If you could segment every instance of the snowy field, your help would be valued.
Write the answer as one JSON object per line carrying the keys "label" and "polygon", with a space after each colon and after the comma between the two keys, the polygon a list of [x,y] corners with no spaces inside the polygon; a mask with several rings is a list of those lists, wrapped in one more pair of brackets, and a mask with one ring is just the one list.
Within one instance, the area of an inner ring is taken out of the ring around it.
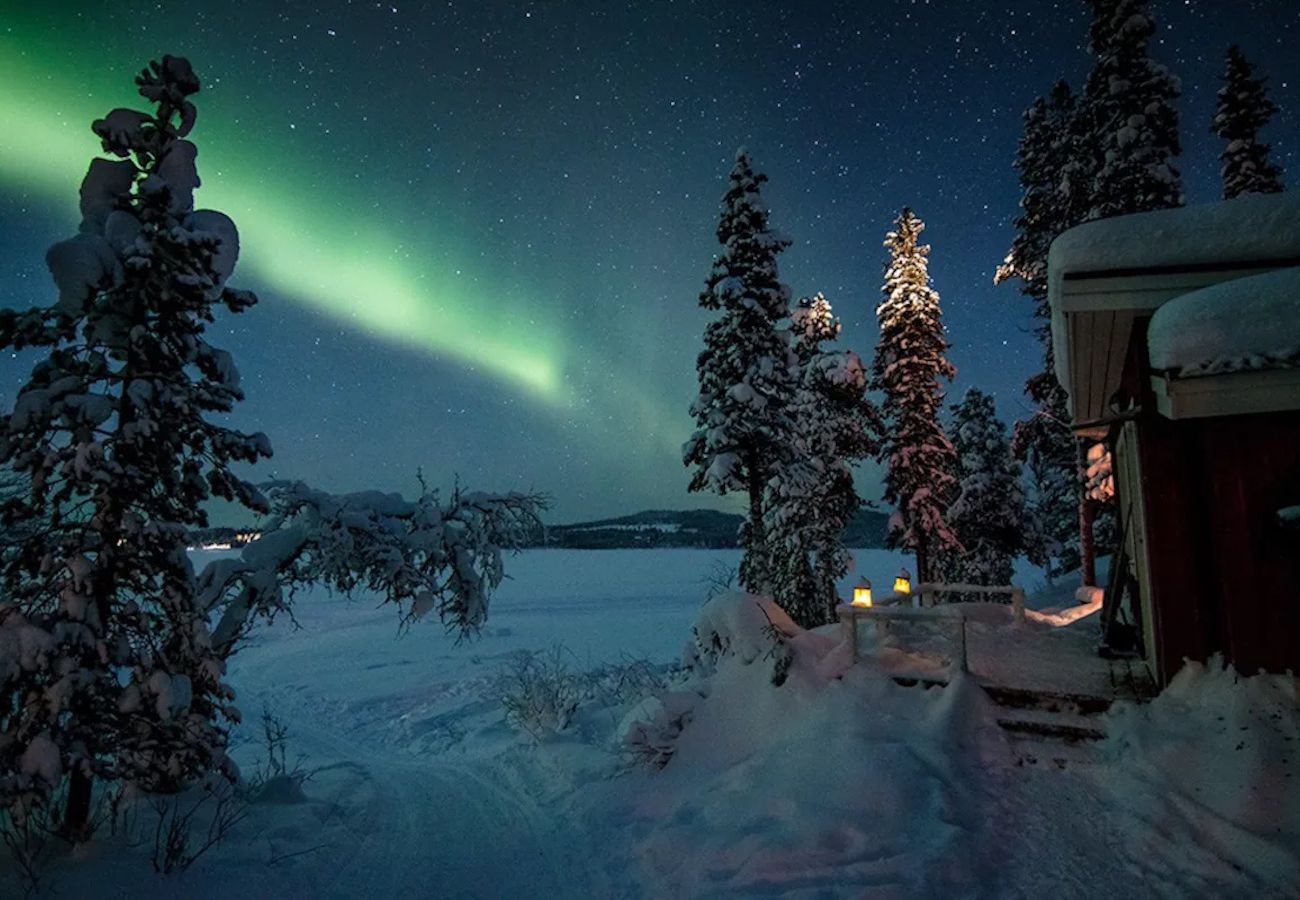
{"label": "snowy field", "polygon": [[[1249,695],[1221,673],[1197,674],[1179,697],[1115,713],[1111,739],[1092,762],[1060,770],[1019,765],[973,684],[928,690],[900,687],[864,663],[831,678],[833,632],[802,634],[787,684],[772,688],[769,662],[722,665],[694,697],[693,717],[668,768],[655,774],[635,765],[613,740],[639,693],[625,678],[679,659],[713,571],[736,564],[738,551],[646,550],[540,551],[515,556],[482,637],[459,646],[431,621],[398,636],[396,614],[364,598],[303,594],[296,604],[297,629],[287,619],[261,631],[233,662],[231,675],[245,718],[234,753],[246,775],[265,763],[266,751],[256,740],[264,707],[288,727],[290,765],[298,756],[310,776],[300,790],[269,790],[253,802],[231,835],[182,873],[159,877],[150,871],[147,827],[128,838],[105,836],[48,866],[48,887],[64,897],[271,897],[1046,896],[1285,896],[1296,883],[1295,842],[1300,836],[1294,716],[1279,717],[1282,681],[1251,680]],[[614,665],[589,685],[566,728],[539,740],[502,720],[502,675],[521,652],[556,648],[572,673]],[[858,553],[858,570],[883,586],[906,561],[890,551]],[[17,888],[0,875],[0,896]]]}

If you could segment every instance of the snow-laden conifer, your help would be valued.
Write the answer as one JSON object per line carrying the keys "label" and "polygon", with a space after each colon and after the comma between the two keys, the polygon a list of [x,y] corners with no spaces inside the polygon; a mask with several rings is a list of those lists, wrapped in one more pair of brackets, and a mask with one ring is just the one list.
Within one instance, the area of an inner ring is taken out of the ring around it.
{"label": "snow-laden conifer", "polygon": [[945,576],[964,583],[1006,585],[1011,583],[1015,559],[1024,548],[1026,515],[1020,467],[1011,454],[1006,427],[997,416],[992,396],[972,388],[954,408],[950,430],[959,461],[960,484],[958,496],[948,511],[948,521],[964,549],[954,557],[955,571],[945,572]]}
{"label": "snow-laden conifer", "polygon": [[740,537],[745,552],[740,571],[741,583],[753,592],[769,588],[763,525],[763,496],[773,472],[789,458],[790,419],[787,407],[792,393],[792,345],[788,320],[791,291],[780,279],[777,258],[790,241],[769,227],[769,213],[760,192],[767,175],[756,172],[746,152],[741,149],[731,172],[716,234],[723,250],[716,258],[698,302],[703,308],[720,314],[706,325],[703,350],[697,360],[699,393],[691,408],[696,427],[683,448],[684,463],[691,471],[690,490],[727,494],[739,490],[748,494],[749,512]]}
{"label": "snow-laden conifer", "polygon": [[881,331],[872,368],[872,386],[883,393],[882,413],[884,425],[881,458],[886,465],[885,500],[897,510],[890,523],[891,544],[913,550],[917,557],[917,575],[920,581],[931,581],[936,575],[932,563],[936,557],[960,546],[946,520],[946,511],[956,492],[956,454],[938,416],[944,400],[942,382],[955,376],[955,369],[946,357],[947,343],[942,323],[938,292],[931,287],[927,257],[931,248],[918,241],[925,224],[909,209],[903,209],[883,244],[891,252],[882,289],[884,297],[876,309]]}
{"label": "snow-laden conifer", "polygon": [[1070,429],[1066,393],[1056,378],[1050,330],[1051,314],[1048,302],[1047,259],[1051,242],[1065,230],[1083,221],[1089,209],[1092,183],[1079,136],[1078,105],[1067,83],[1058,82],[1047,97],[1037,99],[1026,111],[1016,161],[1022,193],[1014,243],[994,279],[998,283],[1011,278],[1019,279],[1021,293],[1031,299],[1035,333],[1043,348],[1043,368],[1028,379],[1024,390],[1032,405],[1028,417],[1015,423],[1013,445],[1015,456],[1026,464],[1033,489],[1025,524],[1033,536],[1025,548],[1034,563],[1054,574],[1077,567],[1079,559],[1081,493],[1077,443]]}
{"label": "snow-laden conifer", "polygon": [[1081,122],[1081,152],[1089,155],[1093,174],[1087,218],[1094,219],[1183,205],[1182,179],[1174,160],[1181,151],[1176,101],[1180,93],[1179,83],[1166,68],[1149,57],[1148,46],[1157,29],[1146,0],[1089,0],[1094,13],[1088,42],[1095,62],[1086,82]]}
{"label": "snow-laden conifer", "polygon": [[771,548],[771,570],[775,600],[805,629],[834,620],[837,580],[847,572],[852,558],[843,545],[844,531],[862,503],[854,484],[853,465],[876,452],[879,428],[878,413],[866,397],[867,377],[861,358],[851,350],[826,349],[823,344],[837,339],[842,329],[827,300],[821,294],[801,300],[791,317],[796,338],[797,384],[790,409],[795,431],[793,459],[771,480],[766,505],[766,527]]}
{"label": "snow-laden conifer", "polygon": [[[535,530],[542,497],[457,493],[445,504],[427,489],[417,502],[371,492],[339,498],[296,485],[274,485],[275,506],[231,468],[271,455],[266,435],[241,433],[216,422],[243,397],[233,360],[204,337],[218,307],[237,314],[257,302],[252,294],[227,286],[240,250],[235,224],[221,212],[194,209],[197,150],[187,137],[194,125],[198,82],[187,60],[166,55],[135,79],[152,110],[115,109],[92,126],[109,158],[94,159],[82,184],[80,233],[51,247],[47,259],[59,296],[54,304],[23,311],[0,310],[0,348],[42,352],[11,411],[0,415],[0,471],[11,474],[0,501],[0,816],[25,836],[36,812],[74,839],[87,837],[95,782],[126,782],[146,791],[173,792],[214,773],[234,776],[226,755],[229,724],[239,719],[224,665],[253,621],[285,609],[294,588],[313,581],[346,591],[363,586],[400,605],[405,622],[435,611],[450,630],[463,635],[483,624],[490,594],[503,577],[501,557]],[[272,514],[264,535],[237,559],[215,561],[196,578],[187,552],[189,530],[208,526],[204,503],[214,497]]]}
{"label": "snow-laden conifer", "polygon": [[1222,165],[1223,197],[1227,199],[1250,193],[1274,193],[1283,191],[1282,170],[1270,157],[1270,146],[1260,139],[1259,133],[1279,109],[1269,95],[1266,77],[1257,75],[1255,69],[1236,44],[1227,49],[1223,84],[1217,95],[1217,108],[1212,127],[1213,132],[1227,143],[1220,157]]}
{"label": "snow-laden conifer", "polygon": [[[0,510],[6,525],[41,516],[47,522],[4,561],[1,616],[42,646],[40,652],[11,659],[0,701],[0,778],[6,799],[46,796],[69,777],[65,827],[75,836],[85,832],[92,778],[129,779],[149,789],[171,789],[224,763],[222,718],[232,697],[202,609],[195,603],[194,576],[186,551],[187,530],[208,524],[202,505],[212,496],[265,510],[262,494],[232,472],[231,465],[271,455],[265,435],[241,433],[213,421],[243,397],[231,357],[204,338],[217,306],[239,313],[256,303],[253,294],[226,286],[240,250],[234,223],[220,212],[194,209],[196,147],[186,139],[196,120],[191,97],[200,86],[187,60],[166,56],[136,77],[139,92],[153,107],[147,111],[116,109],[92,126],[109,158],[94,159],[81,186],[79,234],[52,247],[46,257],[59,295],[54,305],[0,313],[0,347],[45,351],[10,412],[0,417],[0,461],[29,479],[30,490]],[[23,761],[35,746],[49,748],[47,764],[35,769]]]}

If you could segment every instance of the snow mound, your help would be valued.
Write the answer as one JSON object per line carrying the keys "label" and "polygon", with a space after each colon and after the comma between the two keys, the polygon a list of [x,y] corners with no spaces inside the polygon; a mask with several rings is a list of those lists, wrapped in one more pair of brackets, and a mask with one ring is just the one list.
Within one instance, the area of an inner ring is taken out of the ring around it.
{"label": "snow mound", "polygon": [[1187,377],[1245,370],[1295,366],[1300,364],[1300,266],[1228,281],[1180,296],[1161,307],[1150,321],[1148,340],[1152,367]]}
{"label": "snow mound", "polygon": [[706,602],[697,617],[690,640],[683,653],[683,667],[700,675],[712,674],[722,658],[735,656],[745,665],[761,658],[773,658],[780,667],[782,659],[788,652],[784,642],[802,631],[770,597],[728,590]]}
{"label": "snow mound", "polygon": [[858,896],[864,891],[883,896],[970,896],[989,878],[988,861],[974,850],[983,827],[978,766],[986,742],[1000,742],[999,731],[978,688],[963,676],[945,688],[927,691],[901,687],[876,669],[860,664],[839,680],[824,678],[798,657],[787,682],[773,687],[760,667],[729,660],[718,669],[708,697],[699,701],[670,761],[628,811],[638,882],[665,896]]}
{"label": "snow mound", "polygon": [[1179,872],[1185,885],[1198,878],[1202,895],[1236,893],[1243,878],[1253,879],[1255,895],[1291,895],[1300,880],[1300,726],[1296,681],[1291,676],[1265,675],[1242,677],[1216,657],[1207,664],[1189,662],[1159,697],[1147,705],[1123,704],[1110,714],[1107,751],[1115,763],[1104,784],[1127,815],[1133,852],[1145,867]]}

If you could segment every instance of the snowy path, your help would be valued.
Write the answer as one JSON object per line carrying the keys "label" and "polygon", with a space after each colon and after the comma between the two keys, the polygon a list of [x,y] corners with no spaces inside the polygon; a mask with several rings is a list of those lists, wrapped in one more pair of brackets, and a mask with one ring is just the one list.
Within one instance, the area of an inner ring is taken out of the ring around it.
{"label": "snowy path", "polygon": [[[571,854],[581,835],[562,832],[559,823],[506,780],[482,767],[365,754],[365,764],[350,760],[347,747],[326,733],[301,733],[301,745],[315,759],[344,772],[338,802],[352,806],[337,833],[323,832],[332,877],[322,883],[319,870],[304,872],[303,895],[349,897],[362,895],[400,897],[575,896]],[[315,784],[308,783],[308,793],[315,793]]]}

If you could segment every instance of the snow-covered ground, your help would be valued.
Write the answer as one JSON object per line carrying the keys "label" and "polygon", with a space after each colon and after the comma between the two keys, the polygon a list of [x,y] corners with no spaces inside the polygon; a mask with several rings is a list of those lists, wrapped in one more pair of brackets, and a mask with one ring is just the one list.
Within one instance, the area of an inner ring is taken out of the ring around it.
{"label": "snow-covered ground", "polygon": [[[266,755],[254,740],[264,706],[288,725],[290,750],[312,774],[300,796],[274,791],[253,805],[231,835],[183,873],[163,877],[150,871],[151,837],[134,846],[109,834],[46,867],[50,886],[67,897],[626,897],[746,895],[823,896],[1285,896],[1299,883],[1300,782],[1294,688],[1285,678],[1235,685],[1223,672],[1191,671],[1179,689],[1145,707],[1111,713],[1111,737],[1088,762],[1064,768],[1021,766],[980,691],[963,678],[942,689],[903,688],[865,662],[844,673],[833,630],[799,636],[789,680],[773,688],[769,661],[723,663],[709,679],[688,689],[694,713],[667,768],[655,773],[636,766],[614,741],[638,689],[619,685],[617,668],[588,683],[568,728],[541,741],[503,721],[500,677],[519,652],[565,646],[560,658],[574,672],[640,659],[663,665],[678,659],[715,567],[735,566],[737,551],[673,550],[535,551],[515,557],[482,638],[458,645],[431,622],[398,636],[395,612],[368,601],[312,593],[297,601],[297,631],[286,620],[263,632],[235,659],[231,676],[246,718],[235,755],[247,773]],[[859,572],[884,585],[906,560],[885,550],[859,553]],[[0,872],[0,896],[17,887]]]}

